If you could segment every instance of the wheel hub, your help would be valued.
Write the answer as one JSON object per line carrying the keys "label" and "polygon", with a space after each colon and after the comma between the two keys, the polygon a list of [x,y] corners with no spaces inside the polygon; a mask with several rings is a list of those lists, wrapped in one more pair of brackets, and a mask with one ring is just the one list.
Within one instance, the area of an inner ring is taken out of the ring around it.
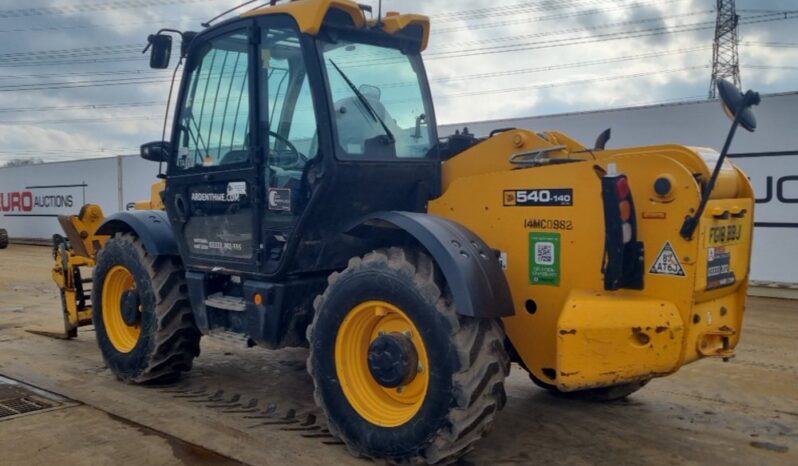
{"label": "wheel hub", "polygon": [[368,365],[370,373],[377,383],[386,388],[397,388],[411,383],[418,372],[419,360],[418,353],[410,337],[398,332],[393,332],[380,335],[369,345],[368,356]]}
{"label": "wheel hub", "polygon": [[121,299],[121,304],[122,318],[126,325],[131,326],[138,324],[141,316],[140,309],[140,301],[138,292],[134,289],[124,290]]}

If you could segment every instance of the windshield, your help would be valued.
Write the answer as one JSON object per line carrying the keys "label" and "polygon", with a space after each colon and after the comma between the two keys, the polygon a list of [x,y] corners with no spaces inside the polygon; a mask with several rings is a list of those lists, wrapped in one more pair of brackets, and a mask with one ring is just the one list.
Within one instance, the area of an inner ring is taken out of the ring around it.
{"label": "windshield", "polygon": [[426,158],[435,143],[435,132],[429,123],[432,106],[422,91],[421,61],[419,55],[407,55],[396,49],[340,40],[334,43],[323,43],[323,55],[334,106],[334,122],[340,148],[340,158],[363,160],[401,158]]}

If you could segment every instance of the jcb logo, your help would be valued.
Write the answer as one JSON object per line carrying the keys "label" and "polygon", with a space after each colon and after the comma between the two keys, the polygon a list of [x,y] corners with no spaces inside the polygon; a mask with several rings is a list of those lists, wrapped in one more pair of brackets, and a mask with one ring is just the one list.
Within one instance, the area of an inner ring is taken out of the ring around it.
{"label": "jcb logo", "polygon": [[505,191],[504,196],[504,205],[507,206],[515,206],[516,202],[517,196],[515,191]]}
{"label": "jcb logo", "polygon": [[507,207],[515,206],[524,207],[563,206],[573,206],[573,189],[567,188],[553,188],[550,189],[507,190],[503,192],[503,205]]}

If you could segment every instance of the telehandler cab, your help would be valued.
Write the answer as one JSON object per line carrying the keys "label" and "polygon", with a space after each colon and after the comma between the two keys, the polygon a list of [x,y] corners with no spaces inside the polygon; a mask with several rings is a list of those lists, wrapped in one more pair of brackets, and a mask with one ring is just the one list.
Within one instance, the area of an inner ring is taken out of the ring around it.
{"label": "telehandler cab", "polygon": [[[202,335],[223,331],[244,335],[250,343],[272,348],[309,345],[308,369],[330,428],[356,454],[397,463],[447,463],[466,453],[486,433],[505,402],[504,380],[513,360],[527,370],[535,383],[553,392],[601,400],[618,399],[702,357],[731,358],[741,335],[751,249],[754,196],[746,175],[724,159],[738,124],[752,131],[758,95],[721,82],[722,101],[735,119],[723,152],[675,145],[604,150],[586,147],[562,133],[507,128],[482,139],[465,132],[440,139],[421,52],[427,47],[430,25],[427,17],[394,13],[368,20],[368,8],[348,0],[299,0],[260,7],[196,33],[184,32],[179,61],[185,64],[170,139],[142,146],[142,157],[167,166],[149,202],[105,218],[97,206],[86,206],[78,216],[61,219],[67,235],[57,243],[54,277],[63,290],[66,329],[74,335],[78,326],[93,323],[102,355],[117,378],[132,383],[171,381],[191,368]],[[149,38],[152,67],[168,68],[172,38],[164,31]],[[93,268],[91,297],[81,287],[80,267]]]}

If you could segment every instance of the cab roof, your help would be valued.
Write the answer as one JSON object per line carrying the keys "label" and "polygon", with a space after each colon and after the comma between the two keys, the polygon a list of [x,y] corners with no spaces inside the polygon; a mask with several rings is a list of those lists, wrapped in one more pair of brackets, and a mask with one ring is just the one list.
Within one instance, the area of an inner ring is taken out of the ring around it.
{"label": "cab roof", "polygon": [[[364,29],[378,26],[376,19],[367,19],[363,10],[359,4],[350,0],[292,0],[287,2],[261,7],[244,13],[240,17],[247,18],[266,15],[281,14],[287,14],[294,18],[298,25],[301,32],[312,35],[317,35],[331,10],[338,10],[348,15],[355,27]],[[413,36],[421,41],[421,50],[425,50],[428,44],[430,28],[430,22],[428,17],[421,15],[389,12],[381,20],[381,29],[390,34],[399,34]]]}

